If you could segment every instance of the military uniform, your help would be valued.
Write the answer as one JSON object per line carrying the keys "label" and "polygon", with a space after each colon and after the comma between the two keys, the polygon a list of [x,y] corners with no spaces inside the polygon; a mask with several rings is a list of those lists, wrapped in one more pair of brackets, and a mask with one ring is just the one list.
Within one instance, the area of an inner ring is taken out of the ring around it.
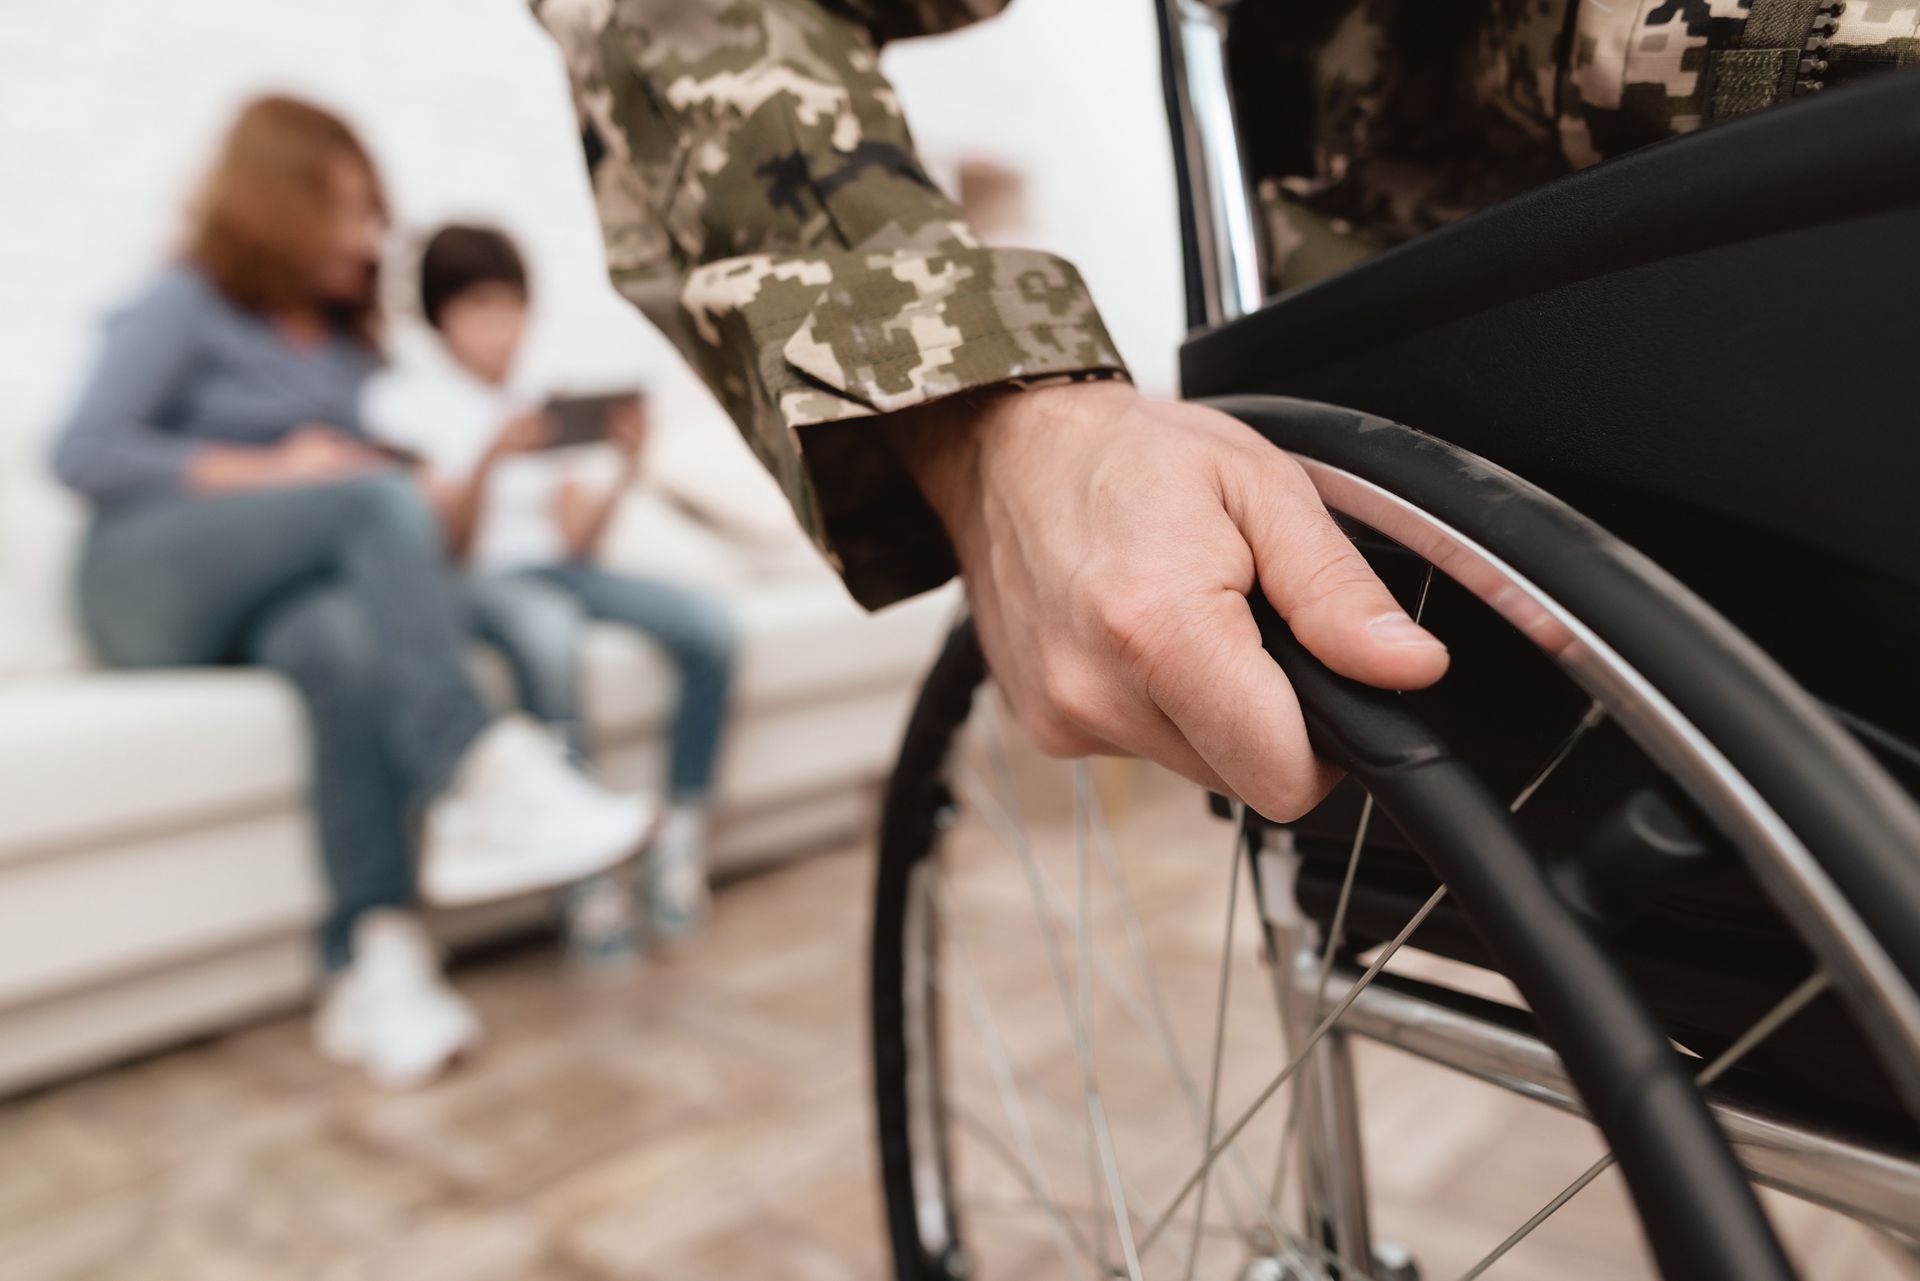
{"label": "military uniform", "polygon": [[[1124,366],[1077,271],[1052,254],[982,246],[918,164],[896,97],[877,68],[882,41],[949,30],[997,13],[1009,0],[534,0],[563,51],[576,91],[614,283],[668,331],[713,388],[859,600],[873,608],[945,580],[953,566],[941,529],[870,420],[929,401],[1026,379],[1124,376]],[[1349,0],[1346,5],[1242,0],[1230,35],[1258,65],[1267,33],[1311,87],[1308,111],[1249,111],[1287,133],[1265,171],[1261,183],[1275,288],[1298,284],[1559,174],[1631,148],[1870,71],[1920,62],[1920,0]]]}

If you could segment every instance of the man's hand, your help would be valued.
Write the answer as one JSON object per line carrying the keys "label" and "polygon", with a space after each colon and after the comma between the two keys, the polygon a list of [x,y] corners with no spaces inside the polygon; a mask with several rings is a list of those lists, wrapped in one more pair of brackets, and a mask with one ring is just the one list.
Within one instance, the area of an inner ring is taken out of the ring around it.
{"label": "man's hand", "polygon": [[1149,402],[1127,384],[1108,381],[1003,393],[980,405],[948,400],[901,416],[893,440],[954,542],[985,654],[1016,715],[1040,748],[1052,755],[1142,754],[1279,821],[1299,816],[1325,795],[1338,773],[1312,755],[1294,691],[1264,650],[1246,598],[1258,585],[1307,648],[1343,675],[1389,689],[1431,685],[1448,667],[1447,649],[1403,612],[1327,513],[1302,469],[1237,420],[1200,406]]}

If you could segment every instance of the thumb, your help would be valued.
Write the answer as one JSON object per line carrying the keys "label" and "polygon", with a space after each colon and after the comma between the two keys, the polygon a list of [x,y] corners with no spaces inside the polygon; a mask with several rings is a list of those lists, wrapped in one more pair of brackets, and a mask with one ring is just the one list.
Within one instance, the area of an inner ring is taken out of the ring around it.
{"label": "thumb", "polygon": [[1304,473],[1289,460],[1281,459],[1254,474],[1234,477],[1225,487],[1226,507],[1253,551],[1260,588],[1305,647],[1336,673],[1382,688],[1410,689],[1428,686],[1444,675],[1450,659],[1444,644],[1409,617],[1330,516]]}

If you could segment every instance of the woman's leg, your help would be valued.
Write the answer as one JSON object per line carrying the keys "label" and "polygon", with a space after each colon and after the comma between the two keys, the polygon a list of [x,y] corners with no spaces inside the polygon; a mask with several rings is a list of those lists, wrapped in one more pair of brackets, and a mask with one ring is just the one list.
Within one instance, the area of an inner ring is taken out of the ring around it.
{"label": "woman's leg", "polygon": [[354,927],[364,913],[382,908],[408,910],[414,898],[411,853],[407,821],[407,790],[383,729],[388,692],[376,633],[364,605],[338,584],[321,584],[292,595],[250,630],[244,642],[243,658],[285,674],[298,687],[306,703],[312,746],[312,793],[323,862],[331,892],[331,906],[319,936],[323,962],[329,971],[341,970],[351,961]]}
{"label": "woman's leg", "polygon": [[581,602],[590,617],[619,623],[644,632],[669,652],[681,671],[682,685],[673,727],[669,787],[675,802],[701,803],[709,792],[730,705],[735,633],[731,615],[722,601],[713,595],[664,581],[614,573],[591,566],[571,565],[540,572],[551,581],[561,584]]}
{"label": "woman's leg", "polygon": [[435,903],[465,904],[580,880],[627,859],[653,819],[643,803],[597,790],[545,737],[516,722],[495,723],[466,671],[469,613],[444,559],[439,523],[411,478],[396,472],[338,484],[153,502],[102,517],[90,535],[81,570],[81,606],[103,655],[120,665],[202,664],[244,659],[251,629],[288,600],[320,583],[333,584],[355,603],[370,634],[383,692],[378,712],[390,759],[398,766],[412,802],[424,804],[420,884]]}
{"label": "woman's leg", "polygon": [[585,607],[563,586],[531,572],[475,575],[465,585],[477,635],[503,656],[513,677],[521,707],[560,733],[576,760],[590,759],[591,747],[579,694],[578,659],[586,622]]}
{"label": "woman's leg", "polygon": [[364,603],[341,585],[323,583],[287,598],[247,631],[241,657],[287,675],[305,697],[312,745],[313,803],[332,901],[319,938],[329,978],[311,1023],[315,1046],[324,1057],[361,1070],[389,1089],[423,1085],[482,1037],[478,1016],[441,975],[439,950],[411,908],[414,899],[406,788],[383,724],[390,693],[376,628]]}
{"label": "woman's leg", "polygon": [[129,666],[213,663],[238,659],[248,628],[283,599],[320,581],[335,581],[362,606],[375,638],[390,693],[383,721],[417,800],[438,793],[490,718],[464,667],[465,621],[454,585],[445,570],[437,520],[410,477],[393,472],[342,483],[198,498],[165,499],[107,515],[95,523],[82,564],[82,604],[89,629],[109,661]]}

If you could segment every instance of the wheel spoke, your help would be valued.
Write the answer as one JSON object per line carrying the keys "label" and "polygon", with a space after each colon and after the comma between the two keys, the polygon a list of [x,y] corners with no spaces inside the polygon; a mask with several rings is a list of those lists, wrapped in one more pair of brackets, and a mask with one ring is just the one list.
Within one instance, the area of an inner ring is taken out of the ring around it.
{"label": "wheel spoke", "polygon": [[[1216,1129],[1219,1092],[1232,964],[1232,951],[1237,913],[1241,858],[1244,845],[1245,807],[1236,801],[1231,810],[1233,840],[1228,859],[1229,873],[1226,918],[1219,970],[1217,998],[1205,1124],[1203,1129],[1201,1147],[1204,1152],[1211,1146]],[[1208,1191],[1212,1181],[1210,1175],[1203,1174],[1195,1204],[1194,1221],[1185,1281],[1192,1281],[1194,1264],[1197,1260],[1205,1218]]]}
{"label": "wheel spoke", "polygon": [[[1197,1134],[1204,1123],[1205,1104],[1172,1029],[1165,998],[1137,910],[1121,868],[1097,795],[1090,795],[1089,813],[1095,846],[1119,906],[1124,938],[1147,995],[1146,1010],[1142,1009],[1116,975],[1110,978],[1127,1009],[1144,1029],[1153,1036],[1186,1103]],[[1248,1197],[1256,1205],[1264,1205],[1259,1186],[1243,1155],[1236,1148],[1231,1158]],[[1245,1213],[1230,1184],[1222,1189],[1227,1210],[1241,1236],[1248,1236]],[[1269,1208],[1264,1214],[1277,1237],[1281,1231]]]}
{"label": "wheel spoke", "polygon": [[[1253,1103],[1242,1124],[1279,1088],[1279,1082],[1296,1072],[1308,1054],[1372,980],[1379,976],[1380,969],[1446,894],[1446,885],[1440,885],[1421,909],[1365,971],[1332,1014],[1323,1019],[1274,1080]],[[1361,808],[1340,886],[1340,893],[1321,953],[1319,985],[1313,994],[1313,1011],[1316,1015],[1327,1002],[1327,984],[1332,968],[1332,957],[1346,928],[1346,916],[1373,812],[1373,794],[1370,790]],[[1510,815],[1520,813],[1580,744],[1605,718],[1605,709],[1594,700],[1506,806]],[[1298,1139],[1301,1100],[1297,1093],[1288,1102],[1269,1204],[1278,1204],[1285,1192],[1289,1152]],[[1427,580],[1421,587],[1421,614],[1427,609],[1427,591],[1432,585],[1432,567],[1428,567]]]}
{"label": "wheel spoke", "polygon": [[[952,941],[956,966],[961,975],[965,1004],[988,1059],[989,1070],[1026,1172],[1026,1180],[1033,1195],[1048,1211],[1057,1247],[1068,1272],[1074,1272],[1073,1242],[1068,1226],[1048,1188],[1030,1123],[1016,1083],[1012,1062],[972,960],[970,948],[930,868],[925,890],[944,935]],[[1098,1258],[1092,1260],[1095,1276],[1101,1275]]]}
{"label": "wheel spoke", "polygon": [[1350,850],[1334,913],[1322,948],[1320,960],[1321,971],[1312,1012],[1317,1016],[1324,1004],[1333,958],[1344,939],[1345,925],[1364,845],[1370,826],[1375,804],[1374,796],[1370,792],[1365,795],[1362,808],[1350,846]]}
{"label": "wheel spoke", "polygon": [[[1332,960],[1344,936],[1345,924],[1362,852],[1374,809],[1374,796],[1367,792],[1358,819],[1334,912],[1321,953],[1319,977],[1311,1013],[1316,1018],[1324,1007]],[[1276,1160],[1276,1170],[1268,1203],[1277,1210],[1284,1195],[1292,1144],[1297,1131],[1302,1095],[1297,1091],[1291,1095]],[[1424,587],[1420,604],[1425,602]]]}
{"label": "wheel spoke", "polygon": [[[1073,1110],[1041,1090],[1029,1089],[1026,1096],[1041,1116],[1049,1119],[1062,1132],[1079,1133],[1084,1127],[1068,1118]],[[1005,1143],[982,1118],[964,1106],[956,1109],[956,1117],[987,1145],[998,1147],[992,1154],[1012,1171],[1013,1154],[1007,1151]],[[1103,1227],[1110,1217],[1104,1204],[1081,1207],[1061,1205],[1057,1207],[1070,1224],[1077,1225],[1078,1219],[1087,1219]],[[1155,1244],[1184,1270],[1189,1257],[1177,1241],[1167,1235]],[[1084,1234],[1075,1227],[1072,1234],[1089,1261],[1104,1269],[1102,1277],[1111,1277],[1111,1264],[1096,1260]],[[1129,1200],[1136,1202],[1140,1199],[1132,1186],[1125,1186]],[[978,1202],[970,1199],[967,1206],[974,1208]],[[1034,1208],[1044,1208],[1033,1202]]]}
{"label": "wheel spoke", "polygon": [[[1819,970],[1802,982],[1702,1070],[1695,1078],[1696,1086],[1703,1088],[1711,1084],[1802,1009],[1828,989],[1831,980],[1824,970]],[[1460,1277],[1458,1281],[1475,1281],[1569,1201],[1616,1162],[1616,1154],[1608,1152],[1568,1185],[1497,1246]]]}
{"label": "wheel spoke", "polygon": [[[1101,1276],[1106,1276],[1105,1267],[1077,1223],[1083,1213],[1074,1207],[1062,1206],[1046,1198],[1044,1192],[1033,1181],[1033,1175],[1020,1155],[1010,1150],[994,1128],[968,1108],[956,1105],[949,1113],[953,1121],[972,1134],[978,1144],[1028,1189],[1027,1200],[1011,1203],[1019,1208],[1035,1210],[1044,1215],[1063,1232],[1085,1261]],[[977,1207],[981,1202],[977,1198],[969,1200],[969,1209]]]}
{"label": "wheel spoke", "polygon": [[[1090,797],[1094,843],[1119,903],[1130,950],[1147,991],[1149,1004],[1146,1008],[1097,947],[1093,951],[1094,967],[1134,1021],[1156,1041],[1187,1104],[1196,1135],[1203,1133],[1205,1102],[1172,1032],[1171,1023],[1143,929],[1100,812],[1097,797]],[[1016,858],[1020,857],[1013,819],[1007,814],[992,789],[963,764],[954,768],[954,789],[985,821],[1001,845]],[[1236,1148],[1228,1154],[1252,1204],[1259,1208],[1264,1225],[1275,1241],[1293,1236],[1267,1202],[1243,1154]],[[1242,1238],[1252,1241],[1243,1206],[1228,1185],[1222,1189],[1227,1210]],[[1063,914],[1055,910],[1056,921],[1067,924]]]}
{"label": "wheel spoke", "polygon": [[[969,1212],[974,1215],[1010,1217],[1030,1216],[1040,1211],[1038,1205],[1029,1199],[1012,1197],[998,1198],[971,1196],[967,1202]],[[1097,1217],[1104,1219],[1106,1212],[1104,1206],[1075,1205],[1070,1204],[1059,1207],[1071,1222]],[[1209,1238],[1238,1240],[1238,1235],[1230,1228],[1220,1225],[1209,1225],[1204,1232]],[[1160,1245],[1185,1266],[1185,1255],[1180,1253],[1178,1244],[1169,1237],[1163,1237]],[[999,1142],[997,1135],[981,1135],[983,1142]],[[996,1157],[1004,1162],[1010,1154],[1003,1153]]]}
{"label": "wheel spoke", "polygon": [[[1324,1007],[1333,958],[1344,939],[1345,925],[1360,862],[1375,806],[1375,797],[1369,791],[1365,796],[1352,840],[1333,916],[1326,935],[1320,959],[1319,978],[1311,1014],[1316,1018]],[[1297,1131],[1302,1095],[1297,1091],[1290,1097],[1288,1110],[1277,1150],[1275,1173],[1267,1203],[1277,1211],[1284,1196],[1292,1146]],[[1416,624],[1423,621],[1435,576],[1435,567],[1429,563],[1425,569],[1413,614]]]}
{"label": "wheel spoke", "polygon": [[[1069,1026],[1080,1071],[1083,1099],[1105,1181],[1129,1281],[1141,1281],[1139,1254],[1129,1210],[1120,1182],[1112,1138],[1098,1087],[1084,1027],[1079,1020],[1054,926],[1056,913],[1033,851],[1015,811],[1014,848],[1024,872],[1044,953]],[[1014,802],[1011,772],[991,700],[984,701],[991,757],[1010,806]]]}
{"label": "wheel spoke", "polygon": [[1605,710],[1597,700],[1592,702],[1566,737],[1509,804],[1509,813],[1517,813],[1554,774],[1588,732],[1597,727],[1606,717]]}
{"label": "wheel spoke", "polygon": [[[1204,1102],[1171,1030],[1171,1020],[1139,915],[1122,870],[1096,794],[1088,786],[1084,794],[1091,848],[1100,858],[1120,913],[1127,944],[1147,993],[1144,1003],[1108,962],[1099,948],[1089,943],[1090,963],[1132,1018],[1156,1042],[1189,1107],[1196,1133],[1204,1138]],[[965,803],[984,819],[1000,845],[1040,878],[1042,904],[1060,926],[1068,925],[1066,914],[1054,906],[1052,890],[1015,815],[1004,800],[1011,778],[1011,768],[1003,764],[994,768],[1003,786],[995,787],[962,763],[953,772],[954,787]],[[1259,1206],[1271,1240],[1292,1242],[1298,1249],[1320,1253],[1316,1244],[1300,1238],[1275,1216],[1241,1153],[1235,1150],[1231,1158],[1253,1204]],[[1222,1190],[1226,1208],[1239,1238],[1253,1243],[1239,1199]],[[995,752],[992,736],[998,726],[989,726],[989,753]]]}
{"label": "wheel spoke", "polygon": [[[1142,926],[1095,799],[1089,806],[1094,850],[1099,853],[1114,888],[1129,946],[1148,992],[1149,1008],[1145,1009],[1096,948],[1093,952],[1095,967],[1137,1022],[1155,1037],[1193,1107],[1196,1132],[1203,1125],[1202,1102],[1175,1040]],[[956,765],[953,776],[956,792],[984,819],[1000,844],[1040,881],[1041,910],[1059,924],[1066,924],[1065,914],[1055,907],[1023,829],[992,786],[964,765]],[[1443,886],[1386,948],[1303,1049],[1303,1053],[1280,1074],[1210,1150],[1208,1167],[1220,1158],[1254,1116],[1300,1064],[1305,1055],[1432,910],[1444,894]],[[1372,1281],[1368,1270],[1288,1228],[1258,1194],[1258,1186],[1237,1149],[1229,1152],[1262,1211],[1273,1238],[1338,1269],[1356,1281]],[[1166,1249],[1165,1232],[1181,1205],[1170,1205],[1149,1234],[1138,1238],[1137,1252],[1142,1254],[1157,1244]],[[995,771],[1010,786],[1011,771],[1004,765]],[[1179,1200],[1191,1192],[1198,1178],[1190,1178]],[[1241,1239],[1249,1239],[1244,1227],[1238,1228]],[[1185,1258],[1175,1245],[1175,1256]]]}
{"label": "wheel spoke", "polygon": [[1421,588],[1413,615],[1415,622],[1422,622],[1432,586],[1435,579],[1436,567],[1431,563],[1427,563],[1425,570]]}
{"label": "wheel spoke", "polygon": [[[1092,962],[1091,933],[1091,883],[1088,799],[1091,793],[1090,770],[1086,760],[1080,759],[1073,763],[1073,827],[1077,896],[1076,927],[1077,960],[1075,974],[1076,1000],[1090,1059],[1095,1057],[1095,1036],[1089,979]],[[1091,1130],[1086,1133],[1089,1197],[1097,1201],[1101,1184],[1098,1154]],[[1108,1270],[1107,1230],[1097,1217],[1093,1225],[1096,1253],[1104,1269]]]}
{"label": "wheel spoke", "polygon": [[[1271,1224],[1275,1241],[1316,1259],[1326,1265],[1342,1269],[1347,1281],[1375,1281],[1368,1272],[1314,1241],[1276,1221]],[[1062,1133],[1078,1133],[1081,1127],[1067,1118],[1073,1110],[1028,1080],[1023,1096],[1035,1109],[1037,1115],[1048,1120]],[[1168,1232],[1151,1244],[1168,1251],[1184,1263],[1184,1255]],[[1142,1199],[1130,1185],[1126,1190],[1130,1200],[1137,1205]],[[1233,1235],[1244,1241],[1248,1238],[1243,1231],[1234,1230]],[[1143,1253],[1152,1247],[1143,1241]],[[1175,1225],[1185,1220],[1176,1218]],[[1016,1080],[1020,1079],[1016,1068]]]}
{"label": "wheel spoke", "polygon": [[1212,1166],[1274,1095],[1300,1068],[1311,1052],[1384,968],[1387,963],[1447,895],[1447,886],[1441,885],[1435,890],[1350,988],[1336,1007],[1315,1027],[1289,1061],[1268,1083],[1208,1150],[1200,1165],[1188,1178],[1142,1239],[1147,1244],[1157,1238]]}
{"label": "wheel spoke", "polygon": [[[1019,816],[1012,773],[996,715],[987,705],[988,751],[998,787],[979,787],[973,802],[1023,868],[1048,964],[1074,1039],[1091,1142],[1090,1179],[1104,1178],[1130,1281],[1139,1281],[1139,1254],[1157,1244],[1189,1197],[1199,1192],[1192,1245],[1185,1257],[1190,1270],[1196,1257],[1214,1165],[1234,1148],[1236,1140],[1448,893],[1439,885],[1392,940],[1387,943],[1332,1010],[1325,1013],[1282,1068],[1223,1131],[1217,1131],[1219,1094],[1241,827],[1236,817],[1234,876],[1216,1012],[1213,1062],[1202,1130],[1203,1159],[1142,1236],[1133,1234],[1128,1195],[1121,1182],[1110,1131],[1098,1089],[1092,1053],[1090,976],[1098,969],[1138,1020],[1143,1013],[1117,975],[1097,955],[1091,939],[1091,854],[1097,847],[1121,908],[1123,927],[1148,993],[1147,1025],[1183,1087],[1192,1083],[1175,1041],[1138,917],[1104,829],[1096,834],[1091,786],[1084,762],[1075,767],[1074,826],[1077,904],[1072,918],[1078,957],[1074,983],[1070,987],[1055,930],[1063,921]],[[1331,956],[1339,947],[1375,802],[1368,794],[1357,825],[1332,924],[1324,941],[1320,986],[1313,1006],[1317,1015],[1324,1007]],[[1517,813],[1555,773],[1585,735],[1604,720],[1604,709],[1595,701],[1511,802],[1508,811]],[[1262,1200],[1270,1219],[1283,1191],[1287,1147],[1296,1127],[1297,1102],[1284,1129],[1272,1198]],[[1362,1278],[1366,1271],[1275,1223],[1275,1231]],[[1106,1268],[1104,1245],[1094,1256]],[[1423,609],[1430,577],[1420,596]]]}

